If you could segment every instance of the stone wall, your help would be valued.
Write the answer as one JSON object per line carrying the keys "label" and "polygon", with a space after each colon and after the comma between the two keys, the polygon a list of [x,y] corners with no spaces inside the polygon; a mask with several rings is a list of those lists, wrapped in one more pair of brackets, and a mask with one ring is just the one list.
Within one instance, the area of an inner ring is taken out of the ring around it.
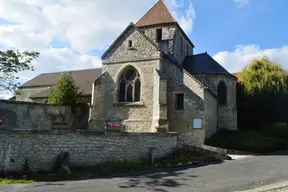
{"label": "stone wall", "polygon": [[[150,42],[138,31],[132,28],[115,43],[113,48],[109,50],[107,54],[103,59],[102,76],[95,81],[93,91],[93,99],[89,123],[90,129],[103,129],[105,125],[105,121],[114,121],[121,122],[123,126],[123,131],[134,132],[148,132],[155,131],[153,128],[153,111],[156,106],[154,104],[154,92],[155,90],[159,92],[159,86],[154,86],[156,82],[154,80],[156,69],[161,69],[160,53],[151,42]],[[129,66],[133,67],[139,72],[141,83],[141,87],[140,102],[130,103],[118,103],[118,88],[120,75]],[[133,44],[133,49],[127,49],[128,40],[132,40]]]}
{"label": "stone wall", "polygon": [[205,116],[204,123],[204,127],[206,127],[205,134],[205,139],[204,137],[203,140],[203,145],[206,137],[207,138],[209,138],[213,133],[214,135],[217,131],[217,118],[218,108],[217,98],[214,94],[207,90],[206,89],[204,93],[205,105],[205,110],[204,112]]}
{"label": "stone wall", "polygon": [[[16,101],[23,101],[30,102],[34,102],[33,100],[29,98],[30,96],[34,95],[43,91],[50,91],[52,87],[50,86],[42,86],[44,87],[39,87],[23,88],[19,88],[19,95],[16,96]],[[39,102],[43,102],[43,100],[39,100]]]}
{"label": "stone wall", "polygon": [[[193,55],[193,48],[189,43],[188,41],[179,29],[176,24],[166,24],[164,25],[160,25],[152,27],[141,27],[141,31],[148,37],[158,45],[163,52],[172,56],[173,56],[176,61],[180,64],[181,64],[184,58],[189,55]],[[156,39],[156,30],[160,28],[162,28],[162,41],[157,42]],[[181,49],[181,37],[183,41],[182,44],[182,52]],[[189,48],[188,52],[187,50],[187,44]]]}
{"label": "stone wall", "polygon": [[236,92],[236,87],[237,79],[231,76],[223,75],[206,75],[206,79],[213,84],[216,89],[216,95],[217,93],[217,87],[222,80],[225,84],[227,88],[227,104],[225,105],[218,105],[218,113],[217,111],[218,117],[218,126],[216,126],[220,129],[225,128],[223,129],[233,130],[237,130],[237,113]]}
{"label": "stone wall", "polygon": [[26,130],[30,129],[35,130],[47,130],[55,128],[66,129],[83,129],[87,128],[89,108],[87,106],[81,107],[81,110],[74,114],[72,112],[70,107],[66,106],[61,106],[47,105],[34,103],[13,101],[0,100],[0,119],[4,121],[5,125],[0,128],[1,130],[5,129],[6,130]]}
{"label": "stone wall", "polygon": [[[197,118],[204,119],[204,111],[205,107],[204,102],[204,91],[198,83],[187,73],[183,73],[183,71],[178,67],[166,58],[165,60],[165,72],[168,76],[167,84],[168,86],[167,90],[168,94],[167,99],[168,112],[169,130],[174,132],[174,131],[179,133],[179,141],[191,144],[202,144],[205,137],[205,131],[206,127],[203,126],[207,124],[202,121],[202,129],[194,129],[192,125],[192,119]],[[175,110],[175,97],[176,93],[184,93],[184,110]]]}
{"label": "stone wall", "polygon": [[29,164],[33,170],[50,170],[57,156],[61,152],[70,152],[71,164],[84,165],[92,165],[110,160],[140,160],[144,157],[148,157],[149,148],[153,147],[156,149],[152,152],[156,157],[160,157],[172,151],[176,147],[177,141],[177,134],[170,133],[163,135],[159,135],[156,133],[133,133],[117,133],[105,135],[100,135],[99,133],[87,132],[69,133],[37,132],[6,132],[0,131],[0,167],[7,171],[20,171],[27,157]]}

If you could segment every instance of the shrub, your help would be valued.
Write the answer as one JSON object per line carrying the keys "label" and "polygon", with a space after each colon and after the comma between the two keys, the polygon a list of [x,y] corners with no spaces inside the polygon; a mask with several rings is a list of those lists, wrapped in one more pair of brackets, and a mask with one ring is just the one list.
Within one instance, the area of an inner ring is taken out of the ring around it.
{"label": "shrub", "polygon": [[217,147],[236,150],[251,152],[262,153],[267,153],[286,149],[286,144],[285,140],[277,138],[275,138],[267,136],[255,131],[250,131],[246,130],[240,131],[232,131],[222,130],[205,141],[205,144]]}

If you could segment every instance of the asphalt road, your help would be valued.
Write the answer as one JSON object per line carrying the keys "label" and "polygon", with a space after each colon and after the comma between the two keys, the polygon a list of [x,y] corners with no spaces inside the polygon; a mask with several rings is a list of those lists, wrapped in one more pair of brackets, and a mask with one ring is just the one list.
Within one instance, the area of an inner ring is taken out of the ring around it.
{"label": "asphalt road", "polygon": [[288,180],[288,151],[277,155],[253,157],[244,159],[228,161],[221,164],[212,165],[196,168],[157,173],[147,175],[128,177],[105,179],[99,179],[69,182],[49,183],[41,183],[10,185],[0,185],[0,192],[63,192],[146,192],[166,192],[170,191],[185,192],[191,192],[195,191],[200,192],[229,192],[253,188],[281,181]]}

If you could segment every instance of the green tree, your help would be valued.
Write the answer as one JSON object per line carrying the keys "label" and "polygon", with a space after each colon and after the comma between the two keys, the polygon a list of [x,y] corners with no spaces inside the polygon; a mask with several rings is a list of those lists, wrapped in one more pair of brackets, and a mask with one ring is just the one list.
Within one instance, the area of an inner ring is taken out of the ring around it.
{"label": "green tree", "polygon": [[25,51],[21,52],[21,51],[8,50],[6,51],[0,51],[0,90],[1,92],[6,91],[13,91],[20,84],[16,82],[19,78],[16,74],[22,71],[29,70],[34,70],[33,66],[31,66],[31,64],[32,60],[40,56],[38,52],[33,52]]}
{"label": "green tree", "polygon": [[242,76],[242,82],[244,85],[244,89],[246,93],[254,95],[255,94],[259,93],[263,94],[264,93],[283,92],[287,90],[287,72],[281,65],[274,61],[273,61],[266,57],[263,57],[263,58],[259,60],[257,59],[253,60],[251,64],[244,68],[241,74]]}
{"label": "green tree", "polygon": [[58,79],[56,87],[53,89],[49,95],[47,104],[63,105],[67,105],[72,107],[72,109],[76,109],[77,105],[77,104],[82,103],[81,96],[82,92],[79,91],[79,89],[75,83],[71,74],[72,73],[60,73],[59,79]]}
{"label": "green tree", "polygon": [[288,122],[287,114],[288,106],[287,98],[288,100],[287,83],[287,72],[281,65],[274,61],[273,61],[266,57],[261,58],[263,59],[256,59],[251,62],[251,64],[244,68],[241,74],[241,86],[238,86],[238,101],[237,99],[238,114],[241,114],[238,119],[239,127],[251,128],[249,127],[259,128],[264,125],[271,124],[275,122]]}

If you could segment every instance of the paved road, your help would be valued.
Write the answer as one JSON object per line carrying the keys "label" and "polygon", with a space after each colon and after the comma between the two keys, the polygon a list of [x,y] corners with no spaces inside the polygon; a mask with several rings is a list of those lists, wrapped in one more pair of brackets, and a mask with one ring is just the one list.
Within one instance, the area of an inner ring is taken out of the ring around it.
{"label": "paved road", "polygon": [[164,172],[140,176],[106,179],[100,179],[80,181],[70,182],[48,183],[41,183],[14,185],[0,185],[0,191],[7,192],[62,192],[146,192],[150,191],[161,192],[175,191],[180,192],[191,192],[195,191],[200,192],[229,192],[253,188],[272,183],[281,181],[288,180],[288,151],[278,155],[255,157],[225,162],[221,164],[211,165],[205,167],[167,172]]}

